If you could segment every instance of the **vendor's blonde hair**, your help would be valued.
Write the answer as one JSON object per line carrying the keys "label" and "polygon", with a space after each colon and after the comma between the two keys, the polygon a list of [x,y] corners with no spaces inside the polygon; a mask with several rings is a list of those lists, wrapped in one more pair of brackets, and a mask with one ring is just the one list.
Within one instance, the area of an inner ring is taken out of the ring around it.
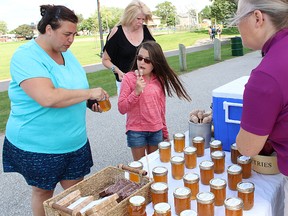
{"label": "vendor's blonde hair", "polygon": [[139,14],[139,13],[143,13],[145,16],[145,22],[147,25],[148,21],[152,21],[152,13],[150,9],[142,2],[138,0],[134,0],[126,7],[122,16],[119,23],[116,25],[125,25],[125,26],[129,25],[136,19]]}
{"label": "vendor's blonde hair", "polygon": [[238,0],[238,8],[235,17],[231,19],[231,25],[237,24],[240,20],[244,18],[255,10],[259,10],[262,12],[267,14],[270,18],[276,29],[279,30],[283,28],[287,28],[288,26],[288,0]]}

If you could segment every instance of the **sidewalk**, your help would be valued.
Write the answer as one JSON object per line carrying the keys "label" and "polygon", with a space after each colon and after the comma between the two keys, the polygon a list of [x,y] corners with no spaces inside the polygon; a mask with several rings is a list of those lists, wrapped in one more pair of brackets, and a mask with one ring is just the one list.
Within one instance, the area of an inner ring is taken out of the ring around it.
{"label": "sidewalk", "polygon": [[[191,103],[186,102],[175,98],[167,98],[166,119],[169,132],[171,138],[174,133],[180,132],[184,132],[188,130],[188,117],[190,112],[194,109],[203,109],[208,110],[212,101],[212,90],[240,77],[249,75],[251,71],[261,60],[261,53],[257,51],[203,68],[194,71],[180,76],[181,80],[185,83],[185,86],[192,99]],[[87,111],[87,126],[88,134],[91,144],[94,161],[94,165],[91,174],[96,172],[107,166],[114,166],[120,163],[126,164],[132,160],[130,149],[126,146],[125,127],[125,117],[119,114],[117,107],[117,97],[111,97],[112,108],[109,112],[100,114]],[[1,211],[0,216],[15,215],[27,216],[31,215],[30,204],[30,197],[31,193],[30,189],[26,184],[24,180],[20,175],[13,173],[3,173],[2,166],[0,167],[0,190],[2,193],[0,200]],[[0,138],[0,143],[3,144],[4,134]],[[58,187],[55,193],[59,193],[60,189]],[[0,153],[0,157],[2,157],[2,147]]]}

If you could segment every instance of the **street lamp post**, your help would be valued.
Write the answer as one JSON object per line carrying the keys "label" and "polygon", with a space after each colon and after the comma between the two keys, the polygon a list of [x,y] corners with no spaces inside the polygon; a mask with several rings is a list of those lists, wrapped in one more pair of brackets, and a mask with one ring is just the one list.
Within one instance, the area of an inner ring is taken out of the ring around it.
{"label": "street lamp post", "polygon": [[101,49],[100,54],[101,59],[102,57],[104,44],[103,39],[102,23],[101,19],[100,6],[100,0],[97,0],[97,4],[98,20],[99,29],[100,39]]}

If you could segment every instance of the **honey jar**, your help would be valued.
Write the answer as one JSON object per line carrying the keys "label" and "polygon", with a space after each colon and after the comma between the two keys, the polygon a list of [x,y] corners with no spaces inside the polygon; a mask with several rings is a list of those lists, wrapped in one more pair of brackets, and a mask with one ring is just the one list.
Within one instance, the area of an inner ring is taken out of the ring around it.
{"label": "honey jar", "polygon": [[160,203],[156,203],[158,204],[154,205],[154,212],[153,216],[171,216],[171,207],[168,203],[162,202]]}
{"label": "honey jar", "polygon": [[[140,170],[143,169],[143,165],[142,162],[138,161],[132,161],[134,162],[130,162],[128,165],[129,167]],[[130,172],[129,175],[129,176],[130,181],[137,182],[135,183],[140,183],[140,179],[141,181],[139,174],[134,173]]]}
{"label": "honey jar", "polygon": [[152,184],[151,185],[151,193],[152,201],[153,205],[154,205],[161,202],[168,202],[168,185],[166,183],[162,182],[156,182]]}
{"label": "honey jar", "polygon": [[170,161],[171,161],[172,177],[177,180],[182,179],[184,175],[184,157],[180,156],[173,156]]}
{"label": "honey jar", "polygon": [[197,202],[197,214],[200,216],[214,216],[214,203],[215,197],[213,193],[209,192],[201,192],[196,195]]}
{"label": "honey jar", "polygon": [[241,155],[237,148],[236,143],[235,143],[231,145],[231,150],[230,148],[231,154],[231,161],[233,164],[237,164],[237,159],[240,155],[241,157]]}
{"label": "honey jar", "polygon": [[177,152],[183,152],[185,145],[185,134],[181,133],[177,133],[173,135],[174,147],[174,151]]}
{"label": "honey jar", "polygon": [[222,142],[219,140],[212,140],[210,143],[210,153],[214,152],[215,151],[222,151],[223,150],[222,147]]}
{"label": "honey jar", "polygon": [[178,189],[177,187],[173,193],[174,199],[174,203],[175,213],[178,215],[183,211],[187,209],[191,209],[191,200],[190,195],[191,197],[191,192],[189,188],[185,187],[179,187]]}
{"label": "honey jar", "polygon": [[158,166],[159,167],[155,167],[152,171],[152,175],[153,175],[154,182],[163,182],[167,183],[167,179],[168,169],[166,167]]}
{"label": "honey jar", "polygon": [[254,205],[254,193],[255,187],[253,183],[251,182],[241,182],[237,184],[238,197],[242,199],[244,204],[243,209],[246,210],[250,210]]}
{"label": "honey jar", "polygon": [[134,196],[129,199],[129,204],[128,208],[129,216],[146,216],[146,207],[145,198],[142,196]]}
{"label": "honey jar", "polygon": [[171,157],[171,143],[167,141],[163,141],[159,143],[158,146],[160,157],[160,161],[164,163],[169,162]]}
{"label": "honey jar", "polygon": [[197,216],[197,213],[193,210],[185,210],[181,212],[180,215],[181,216]]}
{"label": "honey jar", "polygon": [[192,141],[193,146],[197,149],[196,154],[197,152],[197,157],[201,157],[204,156],[205,142],[204,138],[199,136],[197,136],[193,138]]}
{"label": "honey jar", "polygon": [[186,174],[185,174],[183,178],[184,184],[184,186],[189,188],[191,191],[191,200],[195,200],[196,198],[197,193],[198,195],[199,189],[199,175],[196,173],[188,173]]}
{"label": "honey jar", "polygon": [[236,164],[235,164],[228,166],[227,172],[228,178],[227,176],[228,181],[228,185],[229,189],[234,191],[237,190],[237,184],[242,181],[242,167]]}
{"label": "honey jar", "polygon": [[214,178],[214,163],[212,161],[204,160],[206,161],[202,161],[199,165],[200,169],[200,175],[201,183],[205,185],[209,185],[210,180]]}
{"label": "honey jar", "polygon": [[232,198],[227,198],[224,203],[225,209],[225,216],[242,216],[243,214],[243,202],[240,198],[234,197],[230,197]]}
{"label": "honey jar", "polygon": [[210,181],[210,192],[214,193],[215,199],[214,205],[217,206],[221,206],[223,205],[226,198],[226,181],[223,179],[219,178],[215,178],[211,180]]}
{"label": "honey jar", "polygon": [[197,164],[197,156],[196,151],[198,150],[194,147],[191,146],[184,148],[184,154],[185,164],[186,168],[191,169],[195,168]]}
{"label": "honey jar", "polygon": [[214,173],[219,174],[223,173],[225,170],[225,152],[223,151],[215,151],[211,153],[211,158],[214,163]]}
{"label": "honey jar", "polygon": [[252,173],[252,159],[250,157],[244,156],[240,156],[237,158],[237,162],[242,168],[242,178],[245,179],[250,178]]}

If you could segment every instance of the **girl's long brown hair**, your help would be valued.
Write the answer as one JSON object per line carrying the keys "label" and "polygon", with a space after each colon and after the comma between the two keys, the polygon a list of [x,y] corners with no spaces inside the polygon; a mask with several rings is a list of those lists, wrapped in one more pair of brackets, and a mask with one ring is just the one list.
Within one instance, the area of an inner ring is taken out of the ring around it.
{"label": "girl's long brown hair", "polygon": [[[139,46],[137,50],[136,55],[138,55],[139,51],[141,48],[147,50],[149,54],[149,58],[154,68],[152,72],[152,73],[156,75],[157,79],[159,80],[164,91],[166,90],[168,96],[171,97],[173,96],[173,92],[175,92],[177,96],[181,99],[184,99],[188,101],[191,101],[191,99],[174,70],[170,67],[165,57],[161,47],[157,42],[153,41],[148,41],[144,42]],[[137,61],[136,57],[135,57],[132,68],[132,70],[136,70],[137,68]]]}

